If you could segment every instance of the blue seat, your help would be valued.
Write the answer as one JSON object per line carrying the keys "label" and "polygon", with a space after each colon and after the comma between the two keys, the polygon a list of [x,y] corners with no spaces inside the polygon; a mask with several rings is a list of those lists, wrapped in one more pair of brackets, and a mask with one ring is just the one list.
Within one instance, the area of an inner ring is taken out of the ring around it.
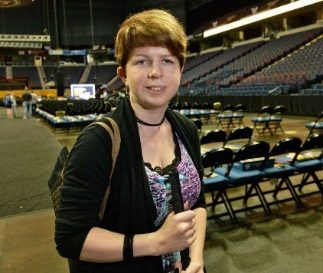
{"label": "blue seat", "polygon": [[282,126],[281,125],[281,124],[283,120],[283,116],[285,113],[287,109],[286,106],[282,105],[278,105],[276,106],[275,106],[271,115],[270,116],[268,123],[269,128],[272,133],[281,132],[284,134],[284,131]]}
{"label": "blue seat", "polygon": [[220,148],[209,151],[202,156],[202,162],[204,169],[205,175],[203,180],[205,193],[211,193],[212,203],[207,205],[212,206],[213,215],[207,218],[218,218],[215,214],[215,206],[221,202],[223,203],[227,211],[231,221],[233,224],[236,220],[232,207],[229,201],[227,196],[226,189],[230,181],[226,176],[215,173],[214,170],[225,164],[231,164],[233,156],[233,152],[229,149],[225,148]]}
{"label": "blue seat", "polygon": [[217,116],[217,126],[223,128],[229,128],[232,126],[233,126],[232,120],[233,116],[234,106],[233,106],[229,104],[225,106],[224,106],[222,110]]}
{"label": "blue seat", "polygon": [[315,121],[310,122],[305,125],[306,128],[309,129],[309,135],[311,135],[313,133],[318,131],[321,132],[323,131],[323,110],[317,117]]}
{"label": "blue seat", "polygon": [[299,190],[301,191],[305,185],[310,183],[310,179],[312,176],[312,182],[316,183],[316,184],[323,195],[323,190],[322,179],[319,178],[316,173],[318,171],[323,170],[322,162],[323,154],[323,134],[318,134],[316,133],[311,135],[306,139],[301,147],[300,151],[296,158],[294,165],[298,173],[303,174],[302,180],[299,186]]}
{"label": "blue seat", "polygon": [[253,128],[254,129],[259,133],[257,134],[265,134],[265,133],[268,129],[268,131],[272,136],[273,134],[269,125],[270,119],[271,116],[273,112],[273,108],[270,106],[267,105],[262,107],[257,116],[251,119],[254,125]]}
{"label": "blue seat", "polygon": [[[276,178],[277,182],[275,185],[275,189],[273,193],[273,196],[278,203],[277,197],[278,193],[283,189],[283,185],[285,184],[298,208],[303,207],[303,204],[299,196],[295,190],[289,177],[295,174],[297,170],[294,165],[296,157],[300,149],[302,142],[300,138],[294,137],[286,138],[278,142],[273,146],[266,159],[262,168],[264,173],[265,180]],[[272,164],[268,164],[272,160]]]}
{"label": "blue seat", "polygon": [[312,121],[314,122],[310,122],[305,125],[306,128],[310,130],[310,134],[313,130],[323,130],[323,121],[321,122],[316,122]]}
{"label": "blue seat", "polygon": [[266,214],[270,214],[270,209],[262,192],[258,183],[263,180],[264,174],[261,169],[261,167],[269,151],[270,147],[268,143],[264,141],[253,141],[243,146],[235,155],[231,164],[227,165],[226,167],[216,168],[215,172],[228,178],[229,178],[230,182],[229,186],[231,188],[246,185],[246,193],[244,197],[244,204],[246,204],[247,199],[250,195],[246,194],[249,192],[249,186],[256,190],[256,193],[259,199],[260,203],[264,210]]}
{"label": "blue seat", "polygon": [[233,127],[244,127],[244,123],[243,120],[245,115],[244,114],[245,110],[246,112],[246,106],[242,104],[239,104],[235,106],[232,117],[232,121]]}

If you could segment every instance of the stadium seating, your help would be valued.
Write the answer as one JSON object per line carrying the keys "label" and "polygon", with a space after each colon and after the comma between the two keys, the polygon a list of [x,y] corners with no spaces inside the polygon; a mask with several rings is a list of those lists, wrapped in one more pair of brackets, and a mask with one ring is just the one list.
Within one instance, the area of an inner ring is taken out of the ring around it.
{"label": "stadium seating", "polygon": [[87,83],[95,83],[99,85],[105,84],[109,82],[112,78],[116,76],[117,66],[116,62],[115,64],[108,65],[102,64],[104,65],[96,65],[91,67],[91,70],[87,78]]}
{"label": "stadium seating", "polygon": [[40,88],[41,86],[41,85],[37,69],[35,66],[12,66],[12,72],[14,77],[17,78],[27,78],[29,81],[29,86],[33,87],[34,88]]}

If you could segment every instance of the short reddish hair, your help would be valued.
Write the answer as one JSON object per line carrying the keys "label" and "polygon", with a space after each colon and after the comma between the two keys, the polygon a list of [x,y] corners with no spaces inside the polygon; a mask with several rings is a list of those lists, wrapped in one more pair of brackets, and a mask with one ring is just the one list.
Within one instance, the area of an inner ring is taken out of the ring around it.
{"label": "short reddish hair", "polygon": [[184,64],[187,45],[187,38],[183,26],[172,14],[167,11],[159,9],[153,9],[137,13],[131,16],[122,23],[116,37],[115,44],[115,56],[118,63],[121,67],[125,68],[130,53],[133,48],[143,46],[165,46],[173,55],[177,57],[182,68]]}

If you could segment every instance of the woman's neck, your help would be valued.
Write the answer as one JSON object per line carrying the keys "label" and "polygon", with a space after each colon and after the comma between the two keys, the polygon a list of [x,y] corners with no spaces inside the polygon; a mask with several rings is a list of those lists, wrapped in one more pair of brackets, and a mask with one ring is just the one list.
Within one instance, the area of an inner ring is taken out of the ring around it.
{"label": "woman's neck", "polygon": [[140,106],[136,104],[132,104],[132,106],[136,119],[138,123],[144,126],[157,127],[159,126],[164,122],[166,109],[165,108],[151,109],[145,109]]}

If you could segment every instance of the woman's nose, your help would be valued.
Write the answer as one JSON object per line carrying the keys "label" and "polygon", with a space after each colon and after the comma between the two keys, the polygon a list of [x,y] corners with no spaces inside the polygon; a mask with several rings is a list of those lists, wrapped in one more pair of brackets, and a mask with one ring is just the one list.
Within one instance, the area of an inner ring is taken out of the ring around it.
{"label": "woman's nose", "polygon": [[162,69],[160,65],[156,63],[153,63],[151,66],[151,70],[148,75],[149,78],[158,78],[162,76]]}

